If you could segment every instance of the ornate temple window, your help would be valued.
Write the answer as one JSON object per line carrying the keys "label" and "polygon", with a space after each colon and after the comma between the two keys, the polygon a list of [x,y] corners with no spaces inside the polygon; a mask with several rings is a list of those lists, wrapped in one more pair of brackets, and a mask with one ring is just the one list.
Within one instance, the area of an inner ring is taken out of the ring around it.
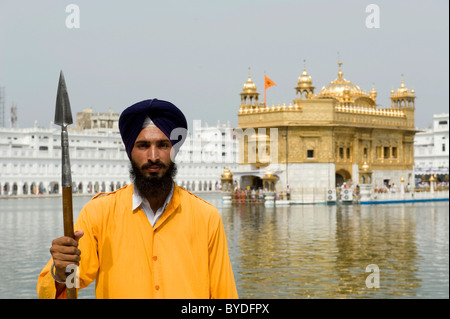
{"label": "ornate temple window", "polygon": [[377,160],[378,159],[382,159],[382,151],[381,146],[377,146],[376,149]]}
{"label": "ornate temple window", "polygon": [[391,152],[391,157],[395,159],[396,159],[398,158],[398,154],[397,147],[392,147]]}
{"label": "ornate temple window", "polygon": [[390,148],[388,147],[384,147],[383,150],[383,155],[384,159],[389,159],[390,157]]}

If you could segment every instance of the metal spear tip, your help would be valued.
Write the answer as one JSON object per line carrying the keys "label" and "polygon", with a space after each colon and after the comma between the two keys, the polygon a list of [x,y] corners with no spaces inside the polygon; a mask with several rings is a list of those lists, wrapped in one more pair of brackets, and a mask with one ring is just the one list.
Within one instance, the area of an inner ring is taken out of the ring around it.
{"label": "metal spear tip", "polygon": [[59,80],[56,102],[56,106],[54,122],[56,124],[64,127],[73,123],[72,115],[71,110],[69,98],[63,72],[61,69]]}

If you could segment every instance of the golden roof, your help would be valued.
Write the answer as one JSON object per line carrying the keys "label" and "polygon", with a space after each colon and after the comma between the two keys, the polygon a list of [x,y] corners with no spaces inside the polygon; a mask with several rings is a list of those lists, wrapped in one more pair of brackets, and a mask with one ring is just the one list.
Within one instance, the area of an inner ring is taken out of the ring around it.
{"label": "golden roof", "polygon": [[328,97],[343,98],[344,94],[353,97],[368,96],[359,86],[347,80],[343,77],[342,66],[342,61],[337,64],[339,65],[338,78],[331,82],[327,85],[322,87],[322,88],[318,94],[319,97]]}
{"label": "golden roof", "polygon": [[257,91],[257,89],[255,83],[252,81],[250,71],[250,67],[249,69],[249,74],[248,79],[246,83],[244,83],[243,88],[243,93],[256,93]]}
{"label": "golden roof", "polygon": [[228,167],[225,167],[224,171],[221,176],[223,180],[224,179],[232,179],[232,174]]}
{"label": "golden roof", "polygon": [[299,78],[298,77],[298,82],[297,82],[299,87],[310,87],[312,84],[312,79],[310,75],[309,76],[306,70],[305,61],[304,59],[304,68],[303,72]]}
{"label": "golden roof", "polygon": [[404,82],[404,76],[402,73],[401,80],[401,85],[395,92],[393,88],[391,91],[391,97],[414,97],[415,95],[415,91],[413,88],[410,92],[409,90],[406,86]]}
{"label": "golden roof", "polygon": [[404,78],[403,73],[401,79],[401,84],[399,88],[397,90],[397,94],[405,94],[409,93],[409,91],[407,87],[405,86],[404,82]]}

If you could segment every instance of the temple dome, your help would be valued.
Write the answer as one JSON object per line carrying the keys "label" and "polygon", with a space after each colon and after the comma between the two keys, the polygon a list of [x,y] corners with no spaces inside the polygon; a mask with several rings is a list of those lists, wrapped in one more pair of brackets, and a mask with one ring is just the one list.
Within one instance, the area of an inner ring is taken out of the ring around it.
{"label": "temple dome", "polygon": [[244,83],[243,88],[243,93],[256,93],[257,91],[256,84],[252,81],[250,73],[250,68],[249,71],[248,80]]}
{"label": "temple dome", "polygon": [[409,93],[409,91],[407,87],[405,86],[404,81],[404,77],[402,73],[401,84],[400,86],[397,90],[397,94],[405,94]]}
{"label": "temple dome", "polygon": [[312,85],[312,80],[311,76],[307,73],[305,64],[305,60],[304,62],[304,69],[302,73],[299,77],[297,83],[299,88],[300,87],[308,87]]}
{"label": "temple dome", "polygon": [[304,66],[302,74],[299,77],[297,83],[297,87],[295,87],[297,98],[304,99],[302,98],[311,99],[312,96],[314,92],[314,88],[315,88],[312,84],[312,77],[307,73],[306,68],[306,62],[304,59]]}
{"label": "temple dome", "polygon": [[339,98],[344,96],[344,94],[354,97],[364,96],[368,96],[359,86],[347,80],[343,77],[343,73],[341,67],[343,62],[339,62],[339,68],[338,77],[336,80],[332,81],[327,85],[322,87],[322,88],[318,94],[319,97],[330,97]]}

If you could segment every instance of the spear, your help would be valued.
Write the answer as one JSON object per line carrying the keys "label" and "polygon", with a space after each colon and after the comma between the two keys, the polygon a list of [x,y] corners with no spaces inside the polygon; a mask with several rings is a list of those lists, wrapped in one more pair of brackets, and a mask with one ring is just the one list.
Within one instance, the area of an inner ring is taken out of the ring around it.
{"label": "spear", "polygon": [[[57,93],[55,116],[54,123],[61,126],[61,139],[62,161],[62,196],[63,212],[64,236],[74,238],[73,212],[72,193],[72,185],[71,170],[69,154],[69,144],[67,126],[73,123],[68,93],[63,73],[61,69]],[[67,299],[77,299],[77,292],[75,287],[71,288],[67,287]]]}

